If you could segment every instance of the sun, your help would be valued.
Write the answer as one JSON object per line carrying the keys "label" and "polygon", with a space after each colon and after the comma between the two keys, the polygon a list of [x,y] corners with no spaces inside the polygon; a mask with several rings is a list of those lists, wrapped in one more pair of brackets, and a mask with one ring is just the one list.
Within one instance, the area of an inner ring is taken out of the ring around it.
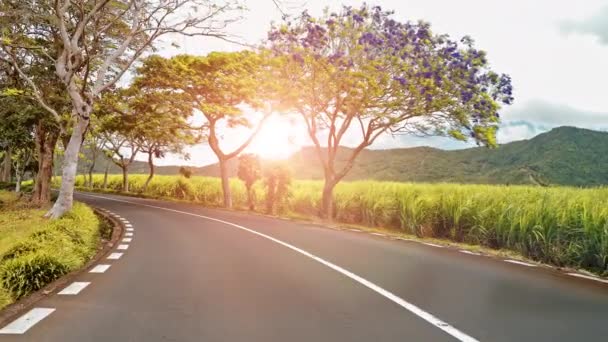
{"label": "sun", "polygon": [[295,118],[278,115],[272,115],[265,123],[258,135],[256,136],[247,150],[247,152],[257,154],[264,159],[270,159],[275,160],[286,159],[292,154],[298,151],[306,142],[305,130]]}

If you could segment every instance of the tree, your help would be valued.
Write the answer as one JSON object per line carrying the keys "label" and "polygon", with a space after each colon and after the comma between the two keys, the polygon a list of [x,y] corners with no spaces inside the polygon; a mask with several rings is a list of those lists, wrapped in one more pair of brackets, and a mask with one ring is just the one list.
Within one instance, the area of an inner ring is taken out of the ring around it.
{"label": "tree", "polygon": [[[241,9],[239,5],[229,1],[197,0],[154,1],[140,0],[62,0],[48,1],[2,1],[0,8],[3,15],[0,19],[0,58],[10,61],[21,77],[28,85],[34,97],[65,132],[70,131],[63,158],[61,187],[57,200],[47,216],[56,218],[72,208],[73,192],[80,147],[96,101],[103,92],[113,87],[140,57],[151,48],[160,37],[170,34],[181,34],[225,38],[224,27],[234,19],[223,17],[228,12]],[[57,77],[65,87],[71,103],[71,121],[67,124],[63,122],[61,112],[52,105],[32,76],[23,66],[25,61],[31,60],[32,56],[45,59],[48,64],[52,64]],[[188,11],[196,12],[196,16],[186,15]]]}
{"label": "tree", "polygon": [[267,191],[266,196],[266,210],[268,214],[275,214],[275,209],[282,210],[285,206],[285,202],[289,194],[289,187],[291,183],[291,170],[285,165],[280,164],[272,166],[266,170],[266,178],[265,183]]}
{"label": "tree", "polygon": [[[200,112],[205,117],[205,122],[201,127],[202,135],[206,137],[209,145],[218,159],[221,175],[224,207],[232,208],[232,202],[227,165],[230,160],[238,156],[251,142],[261,128],[264,122],[270,116],[270,111],[265,111],[255,124],[250,116],[245,115],[243,107],[248,107],[255,110],[263,108],[261,98],[265,97],[269,88],[266,87],[266,62],[260,54],[248,51],[241,52],[215,52],[203,57],[182,55],[167,59],[157,56],[149,58],[140,69],[141,77],[135,82],[139,86],[183,96],[193,109]],[[221,130],[239,127],[253,128],[250,134],[233,151],[227,152],[221,146]]]}
{"label": "tree", "polygon": [[247,197],[249,209],[253,211],[255,208],[255,201],[252,187],[255,183],[255,182],[261,178],[261,170],[260,161],[258,156],[254,154],[243,154],[239,156],[238,174],[237,172],[238,177],[245,183],[247,193]]}
{"label": "tree", "polygon": [[[103,149],[114,164],[118,166],[122,172],[122,191],[129,192],[128,171],[130,165],[134,162],[135,158],[140,150],[136,140],[135,117],[132,115],[114,112],[111,114],[103,116],[100,122],[100,134],[104,142]],[[109,95],[104,98],[103,103],[110,103],[114,101],[107,98],[114,97]],[[117,97],[125,92],[118,92]]]}
{"label": "tree", "polygon": [[106,141],[104,136],[99,132],[99,125],[93,125],[89,129],[84,139],[85,155],[85,171],[88,177],[85,181],[85,186],[93,187],[93,172],[97,163],[98,158],[103,154],[103,150],[106,145]]}
{"label": "tree", "polygon": [[170,92],[157,91],[133,85],[134,96],[129,101],[128,105],[132,113],[136,116],[135,133],[136,142],[141,152],[148,155],[149,175],[141,191],[145,192],[154,175],[155,169],[154,158],[163,158],[167,153],[182,154],[187,160],[189,156],[184,151],[184,146],[196,143],[199,138],[195,135],[194,131],[187,121],[192,112],[192,108],[184,96]]}
{"label": "tree", "polygon": [[[326,12],[321,18],[313,18],[305,12],[295,22],[287,22],[269,32],[270,47],[283,61],[281,81],[285,91],[282,95],[284,106],[297,113],[303,120],[323,168],[325,178],[322,202],[322,215],[330,220],[333,216],[333,188],[350,170],[361,151],[372,144],[382,134],[405,134],[446,136],[461,140],[473,139],[480,145],[495,146],[495,133],[498,126],[500,104],[509,104],[513,101],[511,81],[508,75],[499,75],[489,69],[486,54],[474,48],[472,39],[467,36],[456,42],[448,36],[433,34],[428,23],[398,22],[392,18],[392,13],[377,7],[363,5],[359,8],[345,6],[339,13]],[[336,163],[336,152],[346,136],[359,139],[345,163]]]}
{"label": "tree", "polygon": [[[51,182],[55,149],[60,133],[60,128],[56,121],[49,118],[46,111],[35,99],[31,91],[20,78],[18,73],[11,63],[0,58],[0,86],[2,90],[0,96],[0,114],[5,131],[3,135],[5,143],[30,135],[34,136],[35,150],[33,157],[39,168],[35,171],[35,184],[33,193],[30,200],[37,204],[47,204],[51,198]],[[51,104],[66,114],[69,103],[63,91],[64,89],[55,76],[38,58],[29,58],[27,64],[21,67],[29,72],[40,87],[41,91]],[[12,145],[7,143],[8,153],[12,152]],[[8,173],[10,176],[10,167],[5,164]],[[4,162],[9,163],[12,158],[7,158]],[[62,120],[66,121],[65,115],[62,115]]]}

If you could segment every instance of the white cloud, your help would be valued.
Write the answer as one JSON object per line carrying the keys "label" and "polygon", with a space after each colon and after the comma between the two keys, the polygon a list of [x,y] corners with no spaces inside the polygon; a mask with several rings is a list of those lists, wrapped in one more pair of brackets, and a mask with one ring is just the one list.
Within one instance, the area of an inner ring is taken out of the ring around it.
{"label": "white cloud", "polygon": [[568,34],[574,33],[591,35],[597,37],[601,44],[608,45],[608,5],[601,10],[587,18],[580,20],[566,20],[561,23],[560,27],[563,33]]}

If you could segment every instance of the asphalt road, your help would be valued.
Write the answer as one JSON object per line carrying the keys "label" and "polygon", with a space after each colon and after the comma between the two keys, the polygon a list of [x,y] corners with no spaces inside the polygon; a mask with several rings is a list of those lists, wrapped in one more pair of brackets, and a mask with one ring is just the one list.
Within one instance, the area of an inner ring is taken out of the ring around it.
{"label": "asphalt road", "polygon": [[412,242],[398,241],[362,233],[342,231],[241,213],[201,208],[197,206],[115,196],[78,194],[77,199],[111,211],[127,219],[134,226],[133,238],[128,248],[120,259],[99,261],[112,266],[104,273],[82,273],[75,281],[91,283],[75,296],[52,295],[35,305],[56,310],[21,335],[0,335],[0,341],[151,341],[509,341],[608,341],[608,285],[565,275],[538,267],[529,267]]}

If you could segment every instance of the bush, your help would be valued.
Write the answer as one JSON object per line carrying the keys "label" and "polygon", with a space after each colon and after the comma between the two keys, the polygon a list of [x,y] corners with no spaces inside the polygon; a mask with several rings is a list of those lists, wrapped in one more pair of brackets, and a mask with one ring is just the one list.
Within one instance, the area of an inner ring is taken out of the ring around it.
{"label": "bush", "polygon": [[[34,225],[39,226],[25,236],[17,235],[6,235],[16,240],[0,255],[0,279],[3,291],[0,291],[0,305],[5,305],[10,302],[5,300],[8,295],[13,301],[41,288],[63,275],[84,265],[96,252],[99,245],[101,224],[98,218],[90,208],[81,203],[75,203],[72,210],[59,220],[47,221],[36,218],[41,212],[33,210],[10,211],[10,217],[15,221],[23,221],[13,227],[13,230]],[[8,215],[7,211],[1,214]]]}
{"label": "bush", "polygon": [[19,299],[32,292],[36,291],[65,274],[69,272],[69,268],[54,256],[41,253],[33,253],[24,255],[14,259],[9,260],[3,263],[1,271],[1,277],[2,285],[10,294],[15,299]]}

